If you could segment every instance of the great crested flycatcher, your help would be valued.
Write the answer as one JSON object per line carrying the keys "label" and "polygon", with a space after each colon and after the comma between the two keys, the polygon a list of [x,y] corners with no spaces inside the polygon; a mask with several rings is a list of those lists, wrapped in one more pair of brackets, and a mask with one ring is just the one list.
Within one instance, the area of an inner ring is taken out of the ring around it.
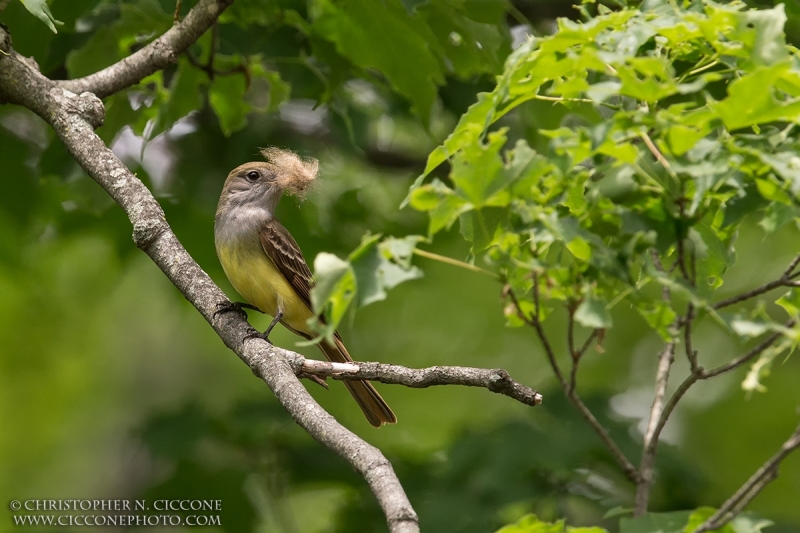
{"label": "great crested flycatcher", "polygon": [[[308,340],[316,335],[307,321],[315,316],[309,294],[315,282],[300,249],[289,232],[273,215],[284,190],[300,192],[316,177],[317,162],[299,159],[294,153],[273,148],[262,151],[269,161],[245,163],[231,171],[224,184],[215,218],[215,243],[217,254],[226,275],[237,292],[255,309],[273,316],[273,321],[262,336],[266,340],[278,321],[292,332]],[[343,381],[372,426],[379,427],[385,423],[396,423],[395,415],[369,381]],[[332,344],[325,339],[317,344],[328,360],[335,362],[353,362],[337,331]]]}

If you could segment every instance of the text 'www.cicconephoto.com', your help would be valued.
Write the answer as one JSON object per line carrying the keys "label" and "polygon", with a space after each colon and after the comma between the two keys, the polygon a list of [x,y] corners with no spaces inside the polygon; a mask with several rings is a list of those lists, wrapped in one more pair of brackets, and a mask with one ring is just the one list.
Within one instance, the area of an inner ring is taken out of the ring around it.
{"label": "text 'www.cicconephoto.com'", "polygon": [[94,499],[36,499],[18,500],[10,500],[9,507],[12,512],[11,522],[15,526],[29,526],[90,527],[95,526],[110,527],[177,526],[221,526],[220,513],[222,509],[222,500],[180,499],[169,500],[163,499],[156,500]]}

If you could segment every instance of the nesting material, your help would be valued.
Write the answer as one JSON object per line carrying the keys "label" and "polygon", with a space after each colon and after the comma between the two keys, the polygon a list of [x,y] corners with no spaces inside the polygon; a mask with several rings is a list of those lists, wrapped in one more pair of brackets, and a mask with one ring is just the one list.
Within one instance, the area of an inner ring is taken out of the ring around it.
{"label": "nesting material", "polygon": [[319,165],[318,160],[311,158],[302,158],[293,152],[275,147],[261,149],[261,154],[265,157],[276,173],[276,183],[287,192],[302,197],[309,191],[314,184],[318,173]]}

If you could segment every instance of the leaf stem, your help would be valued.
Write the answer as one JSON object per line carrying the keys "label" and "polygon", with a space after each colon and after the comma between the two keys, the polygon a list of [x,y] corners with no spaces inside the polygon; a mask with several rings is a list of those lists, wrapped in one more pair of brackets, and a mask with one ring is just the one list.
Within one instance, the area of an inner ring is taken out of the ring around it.
{"label": "leaf stem", "polygon": [[498,275],[494,273],[471,264],[455,259],[437,254],[417,248],[412,252],[416,255],[462,268],[489,276],[495,279],[500,279]]}

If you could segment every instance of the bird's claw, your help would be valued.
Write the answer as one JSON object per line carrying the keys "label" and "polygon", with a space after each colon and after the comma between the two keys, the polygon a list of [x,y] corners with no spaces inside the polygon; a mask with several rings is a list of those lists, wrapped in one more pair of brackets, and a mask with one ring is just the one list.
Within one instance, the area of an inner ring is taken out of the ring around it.
{"label": "bird's claw", "polygon": [[248,317],[245,308],[254,310],[259,312],[263,312],[255,306],[242,302],[225,301],[217,304],[217,309],[213,315],[214,320],[220,314],[233,311],[238,313],[246,320]]}
{"label": "bird's claw", "polygon": [[257,331],[254,331],[254,332],[247,335],[244,340],[247,340],[253,338],[258,338],[263,340],[267,342],[268,344],[273,345],[269,338],[269,332],[261,333]]}

